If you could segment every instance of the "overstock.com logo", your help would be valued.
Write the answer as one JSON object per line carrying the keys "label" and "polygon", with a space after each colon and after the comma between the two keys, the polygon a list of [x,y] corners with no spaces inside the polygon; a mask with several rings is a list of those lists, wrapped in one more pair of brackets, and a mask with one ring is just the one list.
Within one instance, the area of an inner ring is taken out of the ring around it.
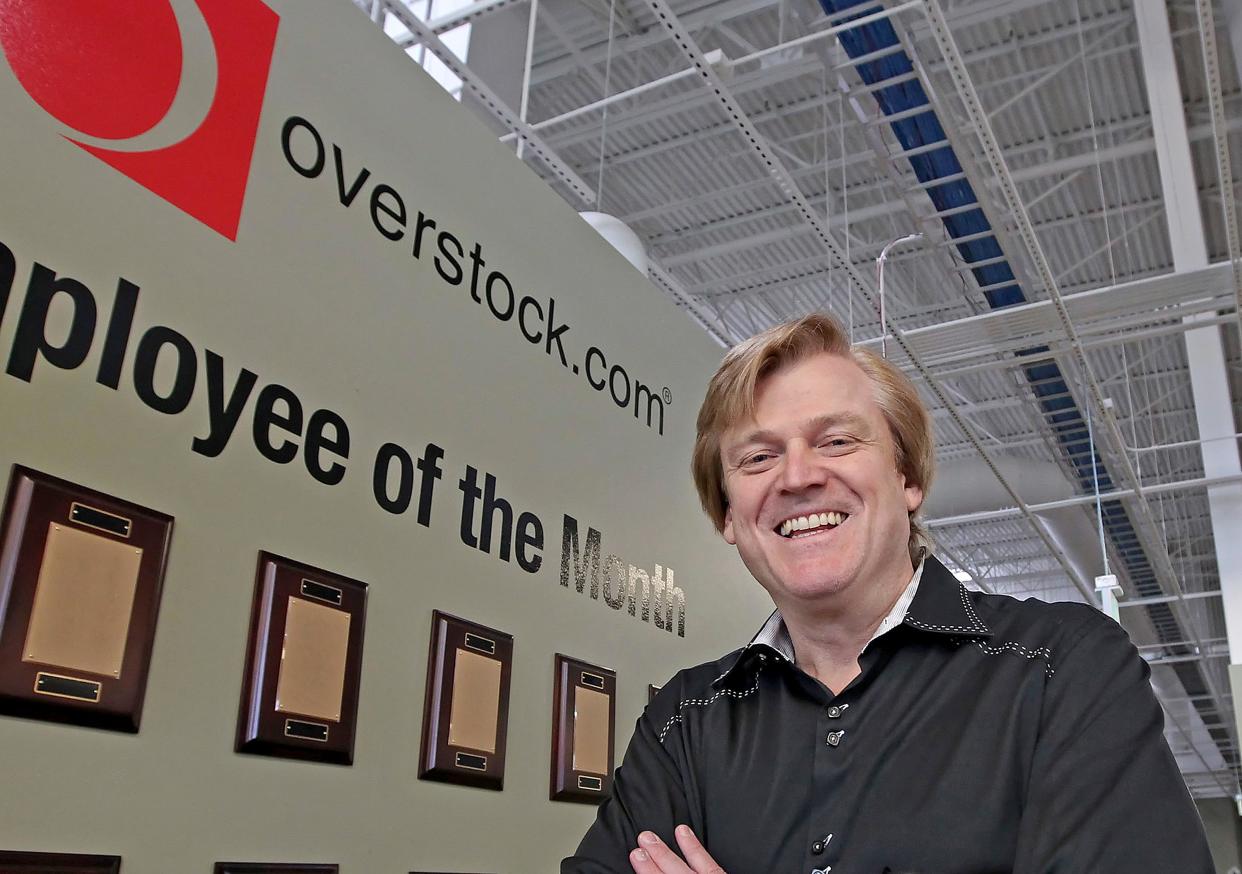
{"label": "overstock.com logo", "polygon": [[165,200],[232,240],[236,238],[279,17],[260,0],[114,0],[61,4],[44,0],[0,0],[0,46],[14,75],[32,99],[61,125],[61,135]]}

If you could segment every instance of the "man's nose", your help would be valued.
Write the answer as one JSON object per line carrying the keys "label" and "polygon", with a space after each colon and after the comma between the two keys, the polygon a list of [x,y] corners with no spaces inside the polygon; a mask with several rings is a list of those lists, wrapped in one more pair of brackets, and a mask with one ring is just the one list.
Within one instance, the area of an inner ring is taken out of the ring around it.
{"label": "man's nose", "polygon": [[823,483],[826,476],[824,460],[807,442],[800,440],[791,442],[786,448],[782,461],[780,484],[781,488],[787,491],[800,491]]}

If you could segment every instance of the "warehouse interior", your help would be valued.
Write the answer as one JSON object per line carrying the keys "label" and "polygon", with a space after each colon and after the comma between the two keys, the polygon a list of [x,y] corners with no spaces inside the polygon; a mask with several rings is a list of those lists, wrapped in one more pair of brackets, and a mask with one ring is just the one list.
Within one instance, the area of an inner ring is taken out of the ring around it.
{"label": "warehouse interior", "polygon": [[1242,662],[1242,626],[1228,620],[1241,609],[1242,541],[1230,535],[1242,521],[1242,470],[1238,456],[1242,279],[1235,168],[1242,168],[1242,4],[1221,0],[884,0],[478,0],[357,0],[356,5],[479,117],[576,210],[612,215],[637,235],[650,279],[723,348],[787,318],[826,308],[848,324],[856,342],[880,349],[914,378],[935,413],[938,479],[924,513],[938,552],[970,587],[1025,598],[1118,603],[1120,619],[1149,665],[1166,717],[1168,742],[1196,799],[1239,798],[1238,731],[1228,666]]}

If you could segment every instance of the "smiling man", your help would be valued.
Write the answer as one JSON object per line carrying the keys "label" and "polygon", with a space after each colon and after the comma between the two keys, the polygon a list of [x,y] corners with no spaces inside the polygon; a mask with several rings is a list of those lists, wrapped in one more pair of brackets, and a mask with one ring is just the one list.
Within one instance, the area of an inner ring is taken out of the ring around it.
{"label": "smiling man", "polygon": [[1026,601],[969,591],[925,549],[915,516],[932,482],[931,419],[910,382],[894,367],[866,350],[852,350],[835,320],[814,315],[770,329],[729,351],[710,384],[700,413],[692,469],[703,508],[778,608],[749,643],[718,661],[679,672],[641,716],[609,798],[575,856],[562,862],[562,874],[715,874],[785,874],[1123,874],[1210,874],[1213,868],[1201,824],[1164,738],[1162,713],[1149,684],[1149,670],[1120,627],[1090,606]]}

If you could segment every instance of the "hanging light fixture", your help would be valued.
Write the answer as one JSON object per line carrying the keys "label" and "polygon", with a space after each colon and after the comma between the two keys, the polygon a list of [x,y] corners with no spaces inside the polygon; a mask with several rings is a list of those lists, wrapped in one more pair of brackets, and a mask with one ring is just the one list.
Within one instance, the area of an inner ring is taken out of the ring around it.
{"label": "hanging light fixture", "polygon": [[647,275],[648,258],[641,238],[621,220],[609,214],[593,211],[585,211],[579,214],[590,225],[634,266],[643,275]]}

